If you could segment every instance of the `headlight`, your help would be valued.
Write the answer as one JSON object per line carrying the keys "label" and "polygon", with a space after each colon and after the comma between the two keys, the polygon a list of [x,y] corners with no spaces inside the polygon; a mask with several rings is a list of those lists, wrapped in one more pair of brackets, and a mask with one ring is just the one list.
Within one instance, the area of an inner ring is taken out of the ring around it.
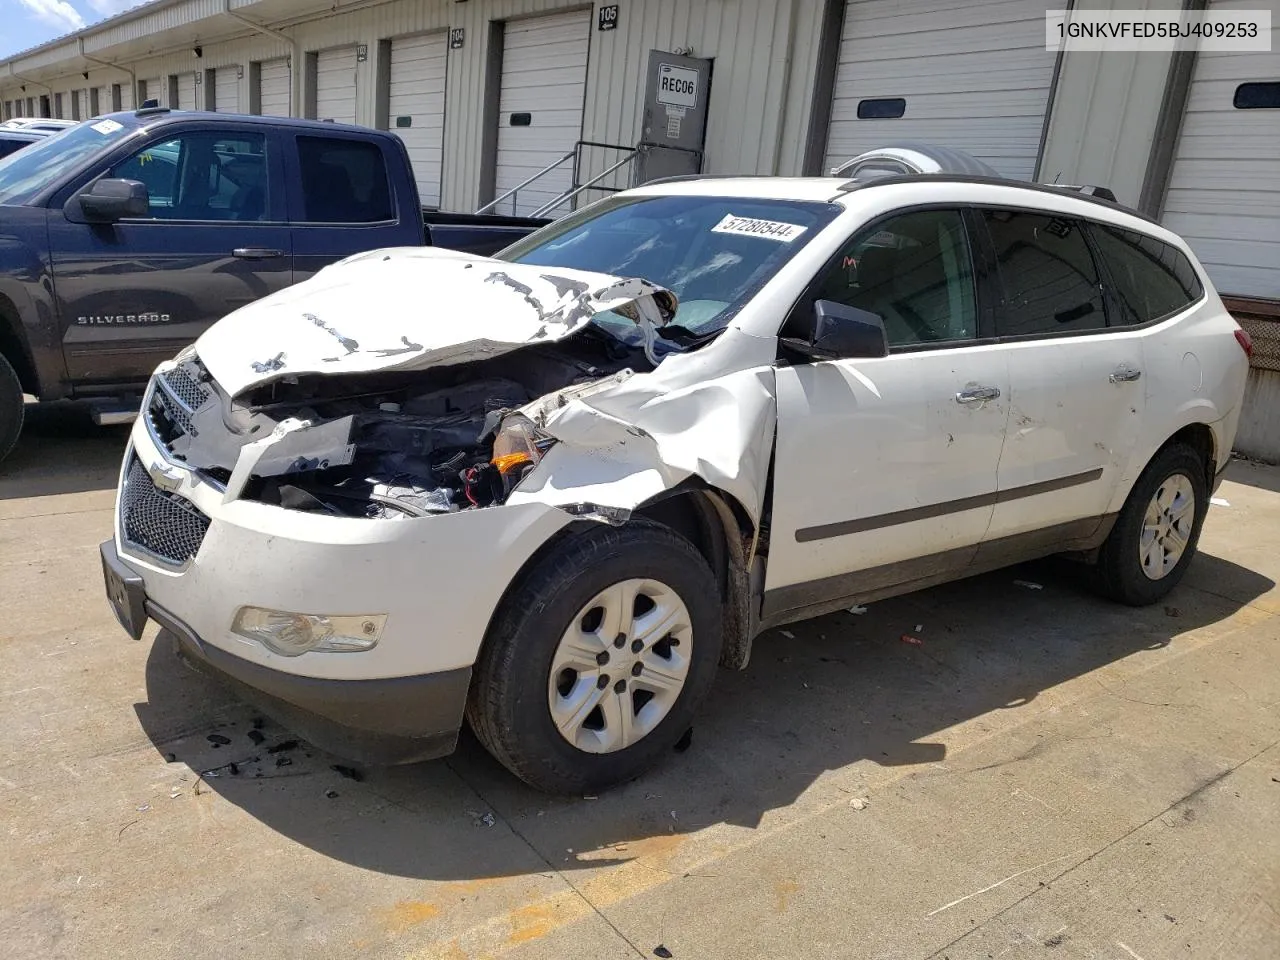
{"label": "headlight", "polygon": [[538,464],[545,453],[555,442],[554,438],[547,436],[528,418],[520,414],[513,414],[503,419],[495,438],[491,463],[505,477],[516,483],[526,468]]}
{"label": "headlight", "polygon": [[387,620],[386,614],[334,616],[303,614],[246,606],[238,610],[232,625],[233,632],[245,638],[259,642],[281,656],[299,656],[308,652],[358,652],[370,649],[378,642]]}

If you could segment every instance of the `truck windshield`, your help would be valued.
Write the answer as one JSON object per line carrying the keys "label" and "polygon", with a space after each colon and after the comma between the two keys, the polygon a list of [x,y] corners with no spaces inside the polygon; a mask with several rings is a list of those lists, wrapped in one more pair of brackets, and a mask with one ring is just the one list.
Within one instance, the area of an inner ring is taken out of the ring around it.
{"label": "truck windshield", "polygon": [[[699,338],[720,331],[755,292],[841,211],[839,206],[825,203],[749,198],[674,195],[607,198],[544,228],[497,254],[500,259],[542,266],[568,267],[626,277],[639,277],[672,290],[681,301],[673,324]],[[606,312],[595,317],[604,326],[634,329],[634,324]]]}
{"label": "truck windshield", "polygon": [[42,190],[97,152],[127,136],[134,129],[109,118],[104,118],[93,121],[87,121],[43,140],[0,160],[0,204],[21,204],[29,201]]}

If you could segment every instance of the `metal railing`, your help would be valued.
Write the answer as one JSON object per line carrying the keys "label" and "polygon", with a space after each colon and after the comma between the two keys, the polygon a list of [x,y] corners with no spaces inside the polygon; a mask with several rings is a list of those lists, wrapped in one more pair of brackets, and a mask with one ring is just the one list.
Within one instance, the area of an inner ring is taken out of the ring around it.
{"label": "metal railing", "polygon": [[[634,162],[638,154],[638,148],[607,143],[579,140],[572,150],[475,211],[477,215],[492,212],[503,202],[510,199],[512,216],[518,214],[518,193],[573,159],[573,167],[570,187],[553,199],[536,209],[530,216],[535,218],[544,216],[588,190],[614,192],[626,188],[600,185],[602,181]],[[586,182],[579,182],[584,148],[596,148],[625,151],[625,156]]]}

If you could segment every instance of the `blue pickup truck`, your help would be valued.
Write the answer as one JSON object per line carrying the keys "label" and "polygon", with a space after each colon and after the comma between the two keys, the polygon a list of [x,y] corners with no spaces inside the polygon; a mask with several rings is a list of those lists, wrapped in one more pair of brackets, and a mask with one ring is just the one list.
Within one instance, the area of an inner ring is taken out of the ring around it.
{"label": "blue pickup truck", "polygon": [[92,119],[0,160],[0,460],[9,452],[21,431],[25,392],[41,399],[89,399],[100,423],[132,417],[144,384],[158,361],[172,356],[222,316],[354,253],[382,247],[433,245],[488,255],[508,245],[546,221],[423,211],[406,149],[394,134],[325,122],[149,108]]}

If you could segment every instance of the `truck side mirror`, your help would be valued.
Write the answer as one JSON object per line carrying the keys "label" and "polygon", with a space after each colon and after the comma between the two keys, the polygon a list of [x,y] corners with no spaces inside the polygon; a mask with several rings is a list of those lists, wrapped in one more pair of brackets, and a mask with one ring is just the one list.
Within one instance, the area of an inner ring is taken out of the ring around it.
{"label": "truck side mirror", "polygon": [[95,181],[89,189],[79,195],[80,206],[86,220],[98,223],[111,223],[128,218],[144,218],[149,216],[149,197],[146,185],[136,180],[104,178]]}
{"label": "truck side mirror", "polygon": [[790,349],[814,360],[861,359],[884,357],[888,355],[887,337],[882,318],[872,312],[827,300],[816,300],[808,326],[799,336],[782,338],[782,342]]}

